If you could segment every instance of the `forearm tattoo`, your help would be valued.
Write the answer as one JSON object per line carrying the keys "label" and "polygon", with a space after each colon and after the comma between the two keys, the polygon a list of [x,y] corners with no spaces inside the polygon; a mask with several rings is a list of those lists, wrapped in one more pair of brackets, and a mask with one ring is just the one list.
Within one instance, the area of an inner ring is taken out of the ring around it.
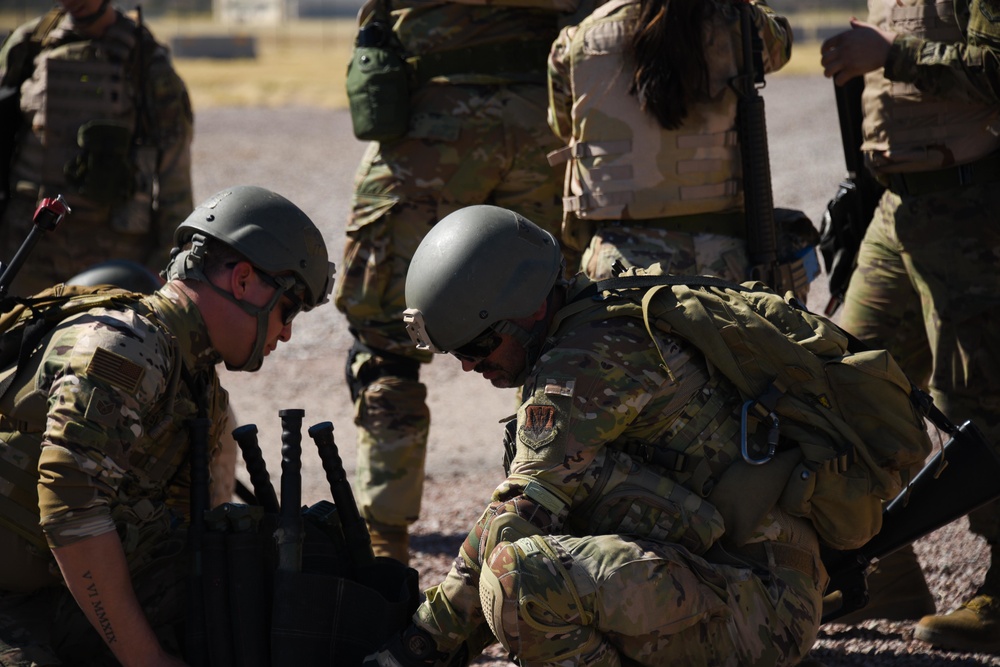
{"label": "forearm tattoo", "polygon": [[97,622],[107,644],[112,644],[116,642],[116,637],[114,629],[108,616],[96,584],[93,580],[92,573],[88,570],[81,576],[88,581],[86,588],[88,600],[95,614]]}

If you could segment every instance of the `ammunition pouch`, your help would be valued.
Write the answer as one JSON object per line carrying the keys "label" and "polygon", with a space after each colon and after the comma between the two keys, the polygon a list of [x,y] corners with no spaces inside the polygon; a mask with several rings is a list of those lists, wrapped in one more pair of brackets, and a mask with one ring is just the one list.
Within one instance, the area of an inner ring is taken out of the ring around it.
{"label": "ammunition pouch", "polygon": [[124,203],[131,197],[134,185],[133,168],[129,156],[132,140],[132,130],[128,124],[107,120],[85,122],[78,130],[77,143],[82,151],[65,165],[64,170],[67,181],[76,188],[79,194],[95,202],[106,205],[114,205]]}
{"label": "ammunition pouch", "polygon": [[389,24],[373,20],[360,28],[347,72],[346,87],[354,134],[360,140],[388,142],[402,138],[408,132],[410,111],[410,70],[404,57],[401,45],[393,34]]}

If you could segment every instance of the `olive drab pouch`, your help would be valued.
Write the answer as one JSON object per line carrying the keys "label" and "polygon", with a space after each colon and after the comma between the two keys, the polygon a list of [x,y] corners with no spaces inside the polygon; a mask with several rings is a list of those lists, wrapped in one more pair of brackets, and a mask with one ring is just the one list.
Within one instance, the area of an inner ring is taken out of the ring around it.
{"label": "olive drab pouch", "polygon": [[129,199],[134,188],[133,167],[129,155],[132,142],[132,128],[123,122],[107,120],[96,120],[84,123],[78,130],[77,142],[81,152],[67,163],[64,171],[68,182],[76,187],[79,194],[101,204],[112,205],[123,203]]}
{"label": "olive drab pouch", "polygon": [[402,46],[392,30],[389,18],[388,1],[380,1],[375,13],[359,30],[347,71],[346,86],[354,134],[358,139],[386,142],[401,138],[408,132],[410,115],[410,69],[406,61]]}

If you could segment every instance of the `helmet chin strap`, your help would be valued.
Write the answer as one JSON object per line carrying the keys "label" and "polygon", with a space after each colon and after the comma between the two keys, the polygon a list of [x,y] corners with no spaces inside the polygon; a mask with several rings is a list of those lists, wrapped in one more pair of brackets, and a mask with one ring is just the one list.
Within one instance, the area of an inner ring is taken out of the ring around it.
{"label": "helmet chin strap", "polygon": [[270,315],[280,299],[291,286],[276,284],[275,292],[265,306],[257,306],[238,299],[228,292],[218,287],[207,278],[202,269],[204,257],[205,236],[196,233],[192,238],[190,249],[173,254],[169,263],[163,274],[166,279],[195,280],[206,284],[222,297],[236,305],[248,314],[256,318],[256,337],[249,357],[241,365],[235,365],[225,362],[227,370],[253,372],[259,370],[263,363],[267,331]]}
{"label": "helmet chin strap", "polygon": [[[525,349],[525,362],[524,367],[520,373],[514,380],[515,384],[522,385],[541,354],[544,340],[549,324],[550,318],[546,317],[534,322],[530,329],[525,330],[509,320],[499,322],[493,326],[494,331],[501,334],[507,334],[514,338]],[[547,312],[552,309],[552,293],[546,298]]]}

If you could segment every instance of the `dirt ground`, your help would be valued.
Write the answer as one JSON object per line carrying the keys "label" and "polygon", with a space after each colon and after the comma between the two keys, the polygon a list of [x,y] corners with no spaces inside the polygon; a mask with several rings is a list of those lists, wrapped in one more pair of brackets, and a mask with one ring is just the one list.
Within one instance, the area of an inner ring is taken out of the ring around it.
{"label": "dirt ground", "polygon": [[[197,110],[194,155],[195,200],[199,201],[230,184],[256,184],[275,190],[300,205],[321,228],[334,261],[340,261],[354,171],[366,146],[353,138],[347,112],[306,108],[234,109]],[[428,386],[432,423],[422,515],[413,532],[413,564],[420,572],[423,587],[442,579],[469,527],[487,503],[491,491],[502,478],[499,421],[516,409],[514,392],[494,389],[480,378],[462,374],[457,361],[442,356],[423,370],[422,377]],[[347,471],[353,476],[355,432],[348,393],[343,378],[343,363],[351,339],[341,314],[330,305],[296,319],[293,340],[271,355],[260,373],[224,375],[240,424],[256,423],[271,475],[277,481],[280,470],[280,425],[277,411],[287,408],[305,409],[304,429],[313,424],[331,420]],[[832,84],[820,77],[774,77],[765,90],[776,206],[801,209],[817,224],[844,171]],[[911,623],[868,622],[855,628],[831,624],[823,628],[813,654],[827,665],[1000,665],[1000,658],[935,651],[912,639]],[[951,609],[979,584],[989,555],[983,542],[969,535],[964,519],[919,541],[916,546],[941,611]],[[331,496],[319,463],[304,433],[303,505]],[[820,311],[826,303],[825,276],[814,282],[808,305]],[[501,651],[490,651],[477,664],[498,665],[507,663]]]}

